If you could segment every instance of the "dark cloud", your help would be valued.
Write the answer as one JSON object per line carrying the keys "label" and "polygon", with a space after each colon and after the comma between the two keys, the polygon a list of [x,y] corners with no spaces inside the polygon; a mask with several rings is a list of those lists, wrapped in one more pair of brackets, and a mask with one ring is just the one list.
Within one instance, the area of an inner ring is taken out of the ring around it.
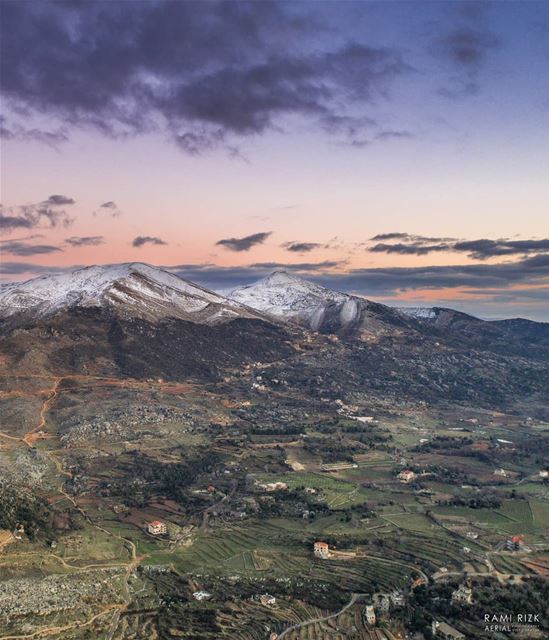
{"label": "dark cloud", "polygon": [[389,233],[379,234],[371,238],[372,241],[379,241],[399,239],[405,239],[409,237],[409,233],[397,232],[391,232]]}
{"label": "dark cloud", "polygon": [[271,271],[276,270],[295,271],[303,273],[312,273],[323,270],[335,268],[342,265],[342,262],[338,261],[320,261],[322,262],[310,263],[285,263],[273,262],[255,263],[249,266],[251,268],[264,269]]}
{"label": "dark cloud", "polygon": [[119,2],[89,2],[3,2],[0,82],[12,113],[43,114],[56,118],[65,127],[90,127],[108,136],[125,136],[157,130],[166,131],[178,146],[191,154],[223,146],[236,155],[238,151],[229,139],[260,133],[287,124],[287,116],[303,116],[325,131],[353,138],[365,127],[378,126],[365,112],[378,97],[384,97],[392,81],[412,71],[399,50],[369,46],[362,42],[349,42],[341,46],[317,37],[324,30],[306,4],[293,6],[278,2]]}
{"label": "dark cloud", "polygon": [[18,276],[26,274],[33,277],[38,275],[47,274],[64,273],[72,271],[82,267],[84,265],[75,265],[64,267],[59,267],[48,265],[44,265],[22,262],[14,262],[0,261],[0,274],[14,276]]}
{"label": "dark cloud", "polygon": [[0,138],[7,140],[11,140],[34,141],[56,147],[61,143],[68,141],[68,136],[65,130],[61,128],[55,131],[49,131],[37,128],[27,128],[17,123],[9,123],[4,116],[0,116]]}
{"label": "dark cloud", "polygon": [[141,247],[146,244],[161,245],[167,245],[167,242],[158,237],[146,236],[138,236],[133,239],[132,244],[133,247]]}
{"label": "dark cloud", "polygon": [[370,241],[383,240],[400,240],[400,242],[381,242],[369,247],[367,251],[382,253],[408,255],[425,255],[436,252],[450,251],[467,253],[472,258],[483,260],[493,257],[534,254],[541,254],[549,252],[549,239],[529,240],[519,240],[501,239],[497,240],[485,239],[456,241],[452,238],[443,238],[429,237],[396,232],[394,233],[380,234],[373,237]]}
{"label": "dark cloud", "polygon": [[12,241],[2,241],[0,244],[0,248],[1,252],[11,255],[24,256],[28,256],[53,253],[62,251],[62,249],[56,246],[41,244],[30,244],[24,241],[14,240]]}
{"label": "dark cloud", "polygon": [[512,240],[504,239],[500,240],[481,239],[476,240],[457,242],[452,246],[455,251],[467,252],[472,257],[483,260],[491,257],[549,252],[549,239],[531,240]]}
{"label": "dark cloud", "polygon": [[261,232],[240,238],[231,238],[219,240],[216,244],[232,251],[240,252],[243,251],[247,251],[256,245],[264,243],[266,239],[270,236],[272,232]]}
{"label": "dark cloud", "polygon": [[368,251],[372,252],[393,253],[404,255],[426,255],[433,252],[447,251],[451,249],[451,246],[445,243],[437,244],[425,244],[420,242],[407,243],[409,244],[399,243],[393,244],[379,243],[369,248]]}
{"label": "dark cloud", "polygon": [[6,215],[0,210],[0,230],[11,231],[15,229],[22,228],[28,229],[33,227],[34,225],[33,221],[29,217],[21,215]]}
{"label": "dark cloud", "polygon": [[286,264],[273,262],[257,263],[240,267],[220,267],[216,265],[181,265],[169,268],[182,276],[215,289],[227,289],[252,282],[276,270],[293,271],[319,284],[337,290],[357,293],[363,295],[390,297],[406,291],[448,289],[495,290],[513,295],[511,287],[529,284],[532,288],[543,288],[549,286],[549,254],[506,263],[411,267],[371,268],[341,270],[342,264],[334,261],[326,261],[315,263]]}
{"label": "dark cloud", "polygon": [[498,38],[488,29],[483,14],[481,3],[478,3],[478,7],[473,11],[464,10],[459,4],[457,9],[460,15],[452,20],[453,26],[435,42],[434,51],[451,69],[451,74],[448,78],[448,84],[440,90],[441,95],[450,98],[463,97],[476,94],[480,91],[481,72],[491,53],[498,48],[500,43]]}
{"label": "dark cloud", "polygon": [[71,205],[75,204],[75,200],[67,196],[58,194],[50,195],[49,198],[43,202],[44,205],[57,206],[62,206]]}
{"label": "dark cloud", "polygon": [[291,252],[300,253],[306,253],[323,246],[319,243],[309,242],[286,242],[281,245],[282,247]]}
{"label": "dark cloud", "polygon": [[73,236],[65,239],[66,243],[73,247],[92,246],[96,246],[104,243],[104,236]]}
{"label": "dark cloud", "polygon": [[[51,205],[47,200],[39,204],[22,205],[14,207],[4,207],[0,204],[0,229],[8,232],[18,228],[23,229],[37,228],[45,225],[52,228],[59,226],[69,227],[75,220],[63,210],[58,208],[58,204]],[[65,196],[51,196],[56,198]]]}

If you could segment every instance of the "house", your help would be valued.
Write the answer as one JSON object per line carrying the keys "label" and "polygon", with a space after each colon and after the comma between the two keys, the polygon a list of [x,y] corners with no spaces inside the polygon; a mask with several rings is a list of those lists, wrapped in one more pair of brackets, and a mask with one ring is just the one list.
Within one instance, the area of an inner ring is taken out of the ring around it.
{"label": "house", "polygon": [[166,524],[157,520],[147,523],[147,531],[152,535],[162,535],[167,533],[167,528]]}
{"label": "house", "polygon": [[506,540],[506,548],[511,551],[518,551],[522,549],[524,545],[523,540],[523,535],[516,535]]}
{"label": "house", "polygon": [[259,487],[269,492],[279,491],[282,490],[286,490],[288,489],[288,485],[286,483],[282,482],[274,482],[270,483],[264,483],[259,485]]}
{"label": "house", "polygon": [[375,593],[372,598],[374,606],[380,611],[384,613],[388,612],[390,608],[390,598],[387,594],[381,593]]}
{"label": "house", "polygon": [[395,590],[389,594],[390,602],[391,600],[392,605],[396,607],[400,607],[404,606],[405,602],[404,594],[401,591]]}
{"label": "house", "polygon": [[426,582],[425,578],[421,577],[419,577],[412,581],[411,588],[414,589],[420,586],[422,586],[426,584]]}
{"label": "house", "polygon": [[441,638],[444,640],[465,640],[466,636],[450,625],[445,622],[441,622],[433,620],[432,625],[432,633],[434,638]]}
{"label": "house", "polygon": [[404,483],[408,483],[412,482],[415,478],[416,475],[413,471],[409,470],[403,470],[397,476],[400,481]]}
{"label": "house", "polygon": [[494,471],[494,475],[501,477],[507,477],[507,473],[503,468],[499,468]]}
{"label": "house", "polygon": [[271,606],[276,604],[276,599],[275,597],[270,595],[271,594],[264,594],[260,596],[260,600],[261,604],[267,606]]}
{"label": "house", "polygon": [[548,478],[549,476],[549,471],[547,470],[540,470],[539,473],[539,477],[542,478]]}
{"label": "house", "polygon": [[192,594],[195,599],[199,601],[208,600],[213,596],[209,593],[201,590],[202,591],[197,591]]}
{"label": "house", "polygon": [[376,617],[374,608],[371,604],[366,607],[365,614],[366,622],[370,625],[374,625],[376,622]]}
{"label": "house", "polygon": [[473,600],[473,593],[471,588],[464,584],[459,586],[459,588],[452,593],[452,602],[459,603],[472,604]]}
{"label": "house", "polygon": [[320,541],[316,541],[314,544],[314,555],[319,558],[323,559],[327,559],[330,555],[329,550],[329,546],[326,542]]}
{"label": "house", "polygon": [[472,531],[468,531],[467,533],[466,531],[466,537],[474,540],[478,538],[478,534],[477,533]]}

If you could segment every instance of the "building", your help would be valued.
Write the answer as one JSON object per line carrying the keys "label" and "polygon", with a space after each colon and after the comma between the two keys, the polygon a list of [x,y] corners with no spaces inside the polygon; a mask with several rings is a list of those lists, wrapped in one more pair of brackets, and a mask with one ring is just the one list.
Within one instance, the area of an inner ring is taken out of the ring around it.
{"label": "building", "polygon": [[507,477],[507,473],[503,468],[499,468],[494,471],[494,475],[501,477]]}
{"label": "building", "polygon": [[271,594],[264,594],[260,596],[260,600],[261,604],[267,606],[271,606],[276,604],[276,599],[275,597],[270,595]]}
{"label": "building", "polygon": [[209,600],[212,596],[213,595],[205,591],[195,591],[197,592],[193,592],[193,596],[197,601]]}
{"label": "building", "polygon": [[459,603],[472,604],[473,600],[473,593],[471,588],[464,584],[452,593],[452,602]]}
{"label": "building", "polygon": [[506,548],[511,551],[518,551],[522,549],[524,545],[523,539],[523,535],[516,535],[506,540]]}
{"label": "building", "polygon": [[376,608],[383,613],[389,612],[390,608],[390,603],[391,603],[389,595],[384,593],[375,593],[372,598],[375,608]]}
{"label": "building", "polygon": [[162,535],[167,533],[167,528],[166,524],[160,521],[156,520],[148,523],[147,526],[147,531],[152,535]]}
{"label": "building", "polygon": [[437,638],[441,638],[444,640],[465,640],[466,636],[450,625],[445,622],[441,622],[433,620],[432,627],[432,631],[433,637]]}
{"label": "building", "polygon": [[416,475],[413,471],[409,470],[403,470],[397,476],[400,481],[404,483],[408,483],[412,482],[415,478]]}
{"label": "building", "polygon": [[314,544],[314,555],[319,558],[323,559],[327,559],[330,555],[329,550],[329,546],[326,542],[320,541],[316,541]]}
{"label": "building", "polygon": [[286,483],[282,482],[274,482],[270,483],[263,483],[258,486],[268,492],[270,492],[279,491],[288,489],[288,485]]}
{"label": "building", "polygon": [[542,478],[549,478],[549,471],[547,470],[540,470],[539,473],[539,477]]}
{"label": "building", "polygon": [[394,607],[400,607],[404,606],[405,602],[404,594],[400,591],[399,590],[395,590],[389,594],[389,597],[391,602]]}
{"label": "building", "polygon": [[366,622],[370,625],[374,625],[376,622],[376,617],[374,608],[371,604],[366,607],[365,614]]}

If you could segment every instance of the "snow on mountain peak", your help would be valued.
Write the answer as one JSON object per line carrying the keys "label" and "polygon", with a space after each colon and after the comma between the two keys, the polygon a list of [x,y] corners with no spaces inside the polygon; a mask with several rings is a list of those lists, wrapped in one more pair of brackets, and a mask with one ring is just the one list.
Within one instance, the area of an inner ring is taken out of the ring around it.
{"label": "snow on mountain peak", "polygon": [[0,317],[29,312],[36,316],[46,316],[61,310],[76,307],[113,307],[123,310],[130,315],[152,318],[171,316],[210,322],[239,315],[238,304],[159,268],[142,263],[125,263],[119,264],[84,267],[71,272],[41,276],[22,283],[12,283],[0,291]]}
{"label": "snow on mountain peak", "polygon": [[343,303],[349,300],[349,296],[323,287],[293,274],[283,271],[276,271],[268,276],[252,284],[236,288],[227,296],[232,300],[277,317],[300,320],[317,316],[319,311],[334,303]]}

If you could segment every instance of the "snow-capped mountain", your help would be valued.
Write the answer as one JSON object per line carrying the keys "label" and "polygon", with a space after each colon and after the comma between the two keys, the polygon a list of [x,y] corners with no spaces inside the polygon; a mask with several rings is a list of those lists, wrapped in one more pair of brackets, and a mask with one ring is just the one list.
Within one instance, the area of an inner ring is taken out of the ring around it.
{"label": "snow-capped mountain", "polygon": [[383,305],[372,302],[363,298],[331,290],[284,271],[278,271],[250,285],[239,287],[228,294],[228,298],[269,315],[303,325],[314,330],[328,333],[347,332],[359,333],[364,330],[376,333],[384,329],[385,325],[404,325],[407,319],[396,311]]}
{"label": "snow-capped mountain", "polygon": [[174,317],[202,323],[213,324],[239,317],[254,317],[253,310],[244,308],[238,302],[229,300],[222,296],[156,267],[141,263],[127,263],[121,264],[85,267],[68,273],[41,276],[25,282],[9,284],[0,291],[0,319],[21,315],[36,317],[47,317],[59,311],[79,307],[109,307],[126,316],[133,316],[153,320],[165,317]]}
{"label": "snow-capped mountain", "polygon": [[436,312],[434,308],[428,307],[397,307],[397,310],[401,313],[405,315],[416,319],[423,320],[436,319]]}
{"label": "snow-capped mountain", "polygon": [[[282,271],[277,271],[255,283],[237,288],[228,294],[228,298],[262,312],[279,318],[308,324],[312,329],[320,327],[326,308],[330,305],[346,303],[349,299],[347,295],[327,289],[289,273]],[[352,316],[352,309],[348,309],[348,315]]]}

